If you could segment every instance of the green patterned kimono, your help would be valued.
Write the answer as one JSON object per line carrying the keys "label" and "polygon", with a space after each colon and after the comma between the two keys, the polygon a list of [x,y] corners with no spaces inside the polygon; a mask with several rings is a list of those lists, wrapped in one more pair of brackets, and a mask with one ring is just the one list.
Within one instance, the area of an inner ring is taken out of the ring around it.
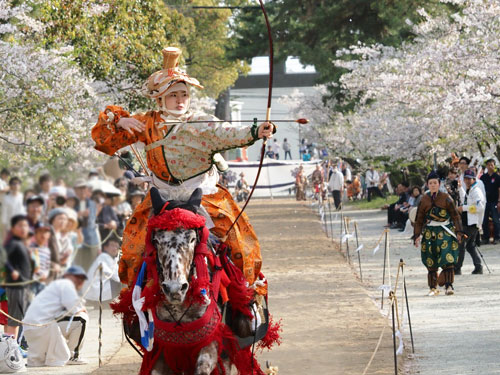
{"label": "green patterned kimono", "polygon": [[[440,267],[445,268],[456,263],[458,259],[458,240],[441,226],[434,226],[426,225],[423,231],[423,235],[421,243],[421,256],[423,264],[428,268],[437,270]],[[426,213],[426,220],[439,221],[450,221],[450,216],[446,209],[441,208],[434,206]],[[451,222],[445,226],[455,233],[454,225]]]}

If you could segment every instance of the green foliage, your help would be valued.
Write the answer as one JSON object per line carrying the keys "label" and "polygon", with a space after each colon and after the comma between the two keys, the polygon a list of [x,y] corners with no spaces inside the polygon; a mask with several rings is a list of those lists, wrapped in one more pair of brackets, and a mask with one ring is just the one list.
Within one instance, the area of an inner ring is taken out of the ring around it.
{"label": "green foliage", "polygon": [[[395,46],[412,37],[411,28],[407,20],[414,23],[420,20],[416,10],[423,7],[431,14],[445,7],[437,0],[292,0],[278,0],[265,4],[270,16],[277,59],[283,59],[289,56],[298,56],[303,64],[309,64],[315,67],[320,76],[319,83],[336,82],[343,72],[333,67],[332,62],[336,57],[337,51],[360,42],[368,44],[379,43]],[[242,12],[236,20],[236,39],[238,43],[233,54],[246,58],[267,53],[268,43],[263,19],[252,12]]]}
{"label": "green foliage", "polygon": [[[85,72],[97,80],[103,82],[132,109],[149,108],[153,105],[139,93],[142,85],[149,75],[161,68],[162,60],[161,49],[167,46],[177,46],[183,50],[183,63],[187,63],[188,73],[197,78],[205,87],[205,95],[215,96],[233,83],[237,78],[241,65],[240,61],[229,61],[226,55],[226,46],[230,41],[227,30],[227,24],[230,12],[212,10],[192,10],[191,5],[216,5],[215,0],[172,1],[151,0],[147,1],[125,0],[118,1],[58,0],[50,0],[40,4],[35,13],[38,19],[48,26],[44,34],[37,38],[47,48],[63,45],[73,45],[76,60]],[[104,10],[97,8],[102,4],[110,7]]]}
{"label": "green foliage", "polygon": [[[379,209],[385,205],[391,204],[397,201],[398,197],[395,195],[389,195],[384,198],[377,197],[373,199],[369,202],[366,199],[358,200],[347,203],[346,208],[347,209],[367,210],[372,209]],[[347,212],[349,211],[344,211]]]}

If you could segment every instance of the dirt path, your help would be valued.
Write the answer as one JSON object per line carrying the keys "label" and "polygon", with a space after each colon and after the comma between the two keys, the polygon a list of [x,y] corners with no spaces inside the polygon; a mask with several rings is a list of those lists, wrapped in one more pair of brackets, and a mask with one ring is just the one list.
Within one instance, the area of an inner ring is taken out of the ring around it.
{"label": "dirt path", "polygon": [[[369,361],[385,322],[375,305],[346,263],[345,259],[334,247],[321,230],[318,219],[306,205],[290,200],[277,199],[273,200],[255,200],[249,205],[248,214],[262,244],[264,263],[264,272],[270,283],[270,307],[272,315],[283,322],[283,344],[271,352],[260,354],[259,359],[262,364],[267,360],[279,367],[279,374],[292,375],[313,374],[317,375],[352,374],[360,375]],[[109,363],[93,374],[134,374],[138,368],[138,356],[125,344]],[[379,350],[367,374],[394,374],[392,358],[392,340],[388,329]]]}
{"label": "dirt path", "polygon": [[[267,359],[279,366],[281,374],[362,374],[375,347],[384,323],[377,309],[351,271],[344,258],[322,232],[318,219],[307,206],[294,201],[277,199],[273,201],[255,201],[248,212],[261,242],[266,275],[270,285],[270,307],[273,315],[283,319],[283,344],[278,348],[261,356],[261,362]],[[392,343],[390,335],[386,335],[368,374],[393,374],[392,353]]]}

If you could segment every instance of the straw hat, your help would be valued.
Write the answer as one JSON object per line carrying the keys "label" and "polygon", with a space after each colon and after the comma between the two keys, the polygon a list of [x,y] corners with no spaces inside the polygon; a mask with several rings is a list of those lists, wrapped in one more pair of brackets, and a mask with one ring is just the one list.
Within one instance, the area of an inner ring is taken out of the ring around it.
{"label": "straw hat", "polygon": [[160,98],[171,86],[177,83],[182,82],[199,88],[203,88],[199,81],[189,76],[178,68],[180,55],[182,54],[181,50],[175,47],[167,47],[162,50],[163,58],[163,66],[162,70],[155,72],[148,78],[143,87],[144,95],[154,99]]}

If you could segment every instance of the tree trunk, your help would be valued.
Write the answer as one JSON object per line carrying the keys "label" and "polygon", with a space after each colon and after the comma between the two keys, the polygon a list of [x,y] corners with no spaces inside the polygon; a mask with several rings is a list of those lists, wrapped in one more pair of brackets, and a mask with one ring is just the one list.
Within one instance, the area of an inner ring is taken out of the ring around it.
{"label": "tree trunk", "polygon": [[[220,93],[216,101],[215,114],[216,117],[222,120],[231,121],[230,95],[229,88],[224,91]],[[227,160],[227,150],[221,154]]]}
{"label": "tree trunk", "polygon": [[231,121],[230,95],[230,93],[229,89],[224,90],[226,91],[221,92],[217,99],[215,111],[215,116],[220,119],[222,120]]}

